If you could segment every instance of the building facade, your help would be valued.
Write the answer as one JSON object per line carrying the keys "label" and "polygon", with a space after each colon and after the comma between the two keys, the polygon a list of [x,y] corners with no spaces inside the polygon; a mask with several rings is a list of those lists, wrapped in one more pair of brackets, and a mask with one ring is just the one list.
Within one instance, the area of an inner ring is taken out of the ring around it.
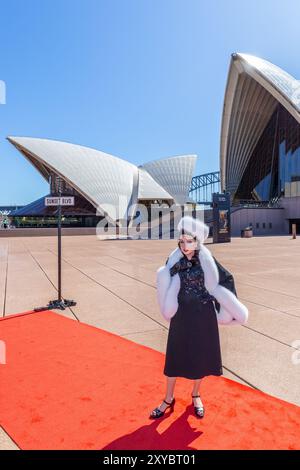
{"label": "building facade", "polygon": [[[256,223],[264,225],[265,231],[261,226],[259,232],[267,234],[276,233],[290,233],[292,223],[296,223],[300,231],[300,82],[278,67],[263,59],[246,54],[234,53],[231,58],[225,94],[222,121],[220,156],[221,190],[230,191],[232,206],[238,206],[246,213],[251,209],[242,206],[252,204],[253,210],[261,210],[264,205],[264,220]],[[238,220],[253,220],[253,215],[239,215],[233,213],[233,221],[236,225],[233,229],[240,229]],[[267,210],[275,207],[283,209],[281,211]],[[267,225],[271,230],[266,230]],[[261,219],[261,215],[256,217]]]}

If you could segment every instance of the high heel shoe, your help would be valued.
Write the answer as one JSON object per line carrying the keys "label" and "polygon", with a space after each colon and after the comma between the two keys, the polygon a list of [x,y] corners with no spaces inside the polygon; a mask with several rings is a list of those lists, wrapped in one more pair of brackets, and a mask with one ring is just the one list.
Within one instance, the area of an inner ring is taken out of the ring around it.
{"label": "high heel shoe", "polygon": [[[205,410],[203,405],[201,406],[195,406],[194,404],[194,409],[195,415],[199,418],[203,418],[205,413]],[[192,398],[199,398],[197,397],[201,398],[198,394],[197,396],[192,396]]]}
{"label": "high heel shoe", "polygon": [[168,405],[164,411],[161,411],[158,407],[153,410],[152,411],[149,417],[152,419],[154,419],[162,417],[165,413],[165,412],[169,407],[172,412],[174,410],[175,400],[175,398],[174,397],[171,403],[170,403],[165,400],[162,400]]}

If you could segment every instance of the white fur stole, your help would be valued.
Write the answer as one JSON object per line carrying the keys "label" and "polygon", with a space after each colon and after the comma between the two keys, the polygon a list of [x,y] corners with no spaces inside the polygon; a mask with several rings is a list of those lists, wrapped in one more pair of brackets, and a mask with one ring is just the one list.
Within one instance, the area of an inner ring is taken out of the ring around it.
{"label": "white fur stole", "polygon": [[[216,312],[218,323],[224,325],[245,324],[248,319],[248,308],[228,289],[219,284],[219,275],[218,268],[210,251],[204,244],[200,245],[199,258],[204,274],[204,283],[207,290],[212,296],[214,296],[220,305],[220,311]],[[183,254],[179,247],[172,251],[165,266],[161,266],[157,271],[156,279],[157,291],[157,298],[161,313],[166,320],[170,322],[171,318],[175,315],[178,309],[178,295],[180,288],[180,278],[178,273],[171,277],[170,272],[170,268],[179,261]]]}

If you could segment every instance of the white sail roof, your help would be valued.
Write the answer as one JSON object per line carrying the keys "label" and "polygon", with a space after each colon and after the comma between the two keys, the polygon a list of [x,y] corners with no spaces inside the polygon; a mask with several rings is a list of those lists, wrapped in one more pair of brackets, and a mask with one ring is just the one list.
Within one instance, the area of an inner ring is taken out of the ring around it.
{"label": "white sail roof", "polygon": [[113,220],[127,218],[129,207],[137,203],[138,199],[172,199],[180,203],[187,200],[196,158],[190,155],[167,158],[148,163],[139,167],[123,159],[92,148],[65,142],[40,138],[20,137],[9,136],[8,140],[34,165],[48,182],[50,173],[53,172],[61,176],[84,197],[88,200],[97,208],[100,214],[107,213]]}
{"label": "white sail roof", "polygon": [[174,199],[177,203],[182,204],[186,203],[193,174],[195,167],[197,156],[195,155],[187,155],[183,156],[177,156],[151,161],[141,166],[144,169],[151,175],[153,179],[163,187]]}
{"label": "white sail roof", "polygon": [[300,112],[300,81],[296,79],[284,70],[268,61],[258,57],[252,55],[239,53],[237,56],[259,72],[263,77],[287,99],[288,99],[293,106]]}
{"label": "white sail roof", "polygon": [[233,194],[237,189],[253,151],[260,137],[271,117],[278,103],[282,104],[295,119],[300,123],[300,82],[277,66],[263,59],[248,54],[234,53],[231,58],[224,100],[221,132],[220,153],[221,191],[225,189]]}
{"label": "white sail roof", "polygon": [[161,186],[155,181],[152,177],[142,166],[138,168],[139,173],[138,194],[138,199],[173,199],[173,197]]}

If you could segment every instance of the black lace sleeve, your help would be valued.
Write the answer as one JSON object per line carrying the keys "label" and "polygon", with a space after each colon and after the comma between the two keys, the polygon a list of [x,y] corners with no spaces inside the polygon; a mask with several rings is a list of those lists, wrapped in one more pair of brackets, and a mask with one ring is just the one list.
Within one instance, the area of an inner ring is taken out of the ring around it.
{"label": "black lace sleeve", "polygon": [[231,291],[236,297],[238,297],[236,289],[233,275],[223,266],[221,264],[217,259],[213,256],[214,259],[218,268],[219,274],[219,284]]}

